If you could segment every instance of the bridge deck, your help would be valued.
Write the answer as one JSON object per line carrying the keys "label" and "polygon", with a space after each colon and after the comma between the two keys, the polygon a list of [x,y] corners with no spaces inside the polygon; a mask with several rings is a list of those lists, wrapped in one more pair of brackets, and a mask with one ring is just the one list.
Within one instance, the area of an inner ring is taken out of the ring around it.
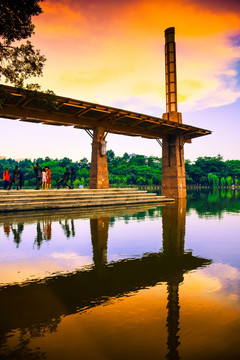
{"label": "bridge deck", "polygon": [[74,99],[60,96],[56,96],[57,109],[54,110],[49,108],[49,103],[28,95],[28,93],[22,93],[17,89],[13,87],[1,85],[1,91],[8,94],[3,106],[0,110],[0,117],[36,123],[42,123],[47,125],[66,126],[73,126],[79,129],[93,129],[100,126],[104,128],[106,132],[134,136],[140,136],[146,138],[161,138],[165,135],[181,135],[187,140],[197,137],[210,134],[211,131],[176,122],[134,112]]}

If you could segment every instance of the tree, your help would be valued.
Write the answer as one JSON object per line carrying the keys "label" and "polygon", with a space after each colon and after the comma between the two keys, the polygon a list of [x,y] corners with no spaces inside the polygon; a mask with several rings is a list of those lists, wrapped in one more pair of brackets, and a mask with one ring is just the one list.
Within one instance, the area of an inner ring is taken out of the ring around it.
{"label": "tree", "polygon": [[209,186],[214,187],[220,186],[219,185],[219,180],[218,176],[214,175],[216,174],[208,173],[208,178]]}
{"label": "tree", "polygon": [[226,181],[225,177],[221,177],[220,181],[221,187],[225,187],[226,183]]}
{"label": "tree", "polygon": [[226,178],[226,182],[228,186],[231,186],[233,184],[233,180],[231,176],[227,176]]}
{"label": "tree", "polygon": [[[24,85],[24,81],[33,76],[34,77],[42,75],[43,66],[46,60],[45,56],[41,55],[39,49],[35,50],[34,47],[28,39],[25,43],[21,42],[27,39],[33,34],[35,26],[32,23],[32,16],[37,16],[42,13],[42,10],[38,3],[45,0],[0,0],[0,72],[0,80],[4,80],[6,83],[10,82],[16,87],[22,88]],[[39,90],[40,86],[36,84],[30,84],[25,88]]]}
{"label": "tree", "polygon": [[112,150],[108,150],[107,153],[107,160],[109,164],[114,158],[115,156],[115,154]]}

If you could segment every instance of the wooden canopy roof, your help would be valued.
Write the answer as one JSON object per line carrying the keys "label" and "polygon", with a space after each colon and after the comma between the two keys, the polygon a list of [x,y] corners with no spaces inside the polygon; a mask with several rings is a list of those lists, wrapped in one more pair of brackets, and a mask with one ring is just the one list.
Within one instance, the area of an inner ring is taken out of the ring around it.
{"label": "wooden canopy roof", "polygon": [[186,141],[193,138],[210,134],[211,131],[184,124],[178,123],[147,115],[88,102],[60,96],[56,96],[57,109],[50,111],[47,104],[25,93],[21,93],[18,89],[9,86],[1,85],[1,89],[9,94],[6,100],[0,109],[0,117],[35,123],[41,123],[49,125],[62,126],[74,126],[74,128],[90,130],[100,126],[104,128],[106,132],[133,136],[140,136],[144,138],[161,138],[165,135],[183,135]]}

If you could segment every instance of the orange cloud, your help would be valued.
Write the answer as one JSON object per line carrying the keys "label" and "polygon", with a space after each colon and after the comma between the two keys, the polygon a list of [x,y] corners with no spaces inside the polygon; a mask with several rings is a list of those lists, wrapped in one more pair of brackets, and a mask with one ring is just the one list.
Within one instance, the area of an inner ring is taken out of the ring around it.
{"label": "orange cloud", "polygon": [[236,85],[236,63],[240,56],[240,49],[231,43],[230,38],[238,33],[240,26],[240,14],[229,8],[217,12],[207,5],[194,0],[179,1],[143,0],[124,1],[119,3],[91,1],[85,2],[56,0],[43,2],[44,14],[37,17],[36,39],[48,60],[42,83],[60,94],[72,97],[82,97],[86,100],[100,102],[114,106],[120,102],[134,108],[139,100],[138,110],[147,113],[158,107],[165,111],[164,30],[171,25],[176,27],[178,91],[178,101],[182,103],[179,111],[217,106],[234,102],[240,95],[240,91]]}
{"label": "orange cloud", "polygon": [[43,14],[36,18],[35,22],[37,26],[36,29],[36,33],[41,33],[41,35],[51,39],[70,36],[75,38],[80,36],[82,32],[81,30],[86,24],[84,16],[82,14],[81,10],[77,10],[72,8],[70,2],[62,3],[61,1],[55,2],[49,1],[45,1],[42,5]]}

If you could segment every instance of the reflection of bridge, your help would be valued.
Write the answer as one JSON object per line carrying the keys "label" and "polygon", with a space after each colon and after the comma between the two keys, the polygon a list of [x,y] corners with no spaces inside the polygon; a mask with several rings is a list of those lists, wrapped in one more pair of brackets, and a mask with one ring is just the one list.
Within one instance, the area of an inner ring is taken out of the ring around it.
{"label": "reflection of bridge", "polygon": [[162,208],[163,232],[163,251],[159,253],[149,253],[138,259],[127,259],[108,264],[106,255],[108,238],[109,216],[104,215],[90,219],[94,264],[93,268],[88,268],[71,273],[47,278],[43,281],[34,281],[22,286],[13,285],[2,288],[0,292],[1,332],[2,342],[4,342],[8,333],[14,329],[19,328],[23,331],[29,329],[40,329],[44,333],[53,323],[60,322],[60,317],[72,314],[100,304],[108,300],[112,297],[117,297],[134,292],[149,286],[154,286],[159,282],[166,282],[168,286],[168,315],[167,319],[169,359],[178,359],[177,348],[179,344],[178,337],[179,321],[178,284],[182,281],[185,272],[210,263],[207,259],[199,258],[184,252],[186,201],[182,200],[174,204],[170,204]]}
{"label": "reflection of bridge", "polygon": [[69,98],[56,96],[57,109],[50,109],[48,103],[39,100],[28,93],[22,93],[13,87],[2,86],[2,90],[6,93],[4,105],[0,110],[0,116],[5,118],[16,119],[23,121],[60,126],[73,126],[76,128],[85,129],[92,138],[92,155],[90,175],[90,188],[94,189],[99,188],[109,188],[108,173],[106,153],[106,143],[105,139],[108,132],[133,136],[139,136],[152,139],[162,139],[162,194],[168,197],[182,198],[186,197],[186,189],[185,170],[183,148],[185,142],[197,137],[210,134],[210,131],[183,124],[182,121],[182,114],[178,112],[177,105],[177,86],[176,67],[175,32],[174,28],[167,28],[165,32],[166,100],[166,113],[160,118],[119,109]]}

